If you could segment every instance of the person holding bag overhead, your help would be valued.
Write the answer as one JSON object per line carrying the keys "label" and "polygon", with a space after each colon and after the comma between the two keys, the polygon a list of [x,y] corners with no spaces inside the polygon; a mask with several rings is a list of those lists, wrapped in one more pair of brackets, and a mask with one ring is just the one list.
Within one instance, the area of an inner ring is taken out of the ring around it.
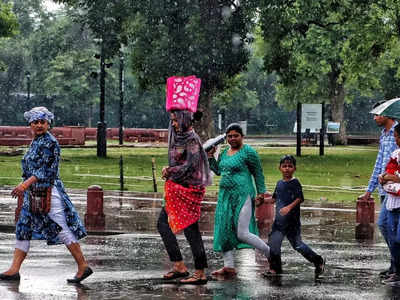
{"label": "person holding bag overhead", "polygon": [[[162,175],[165,180],[164,193],[165,204],[160,213],[157,226],[170,260],[173,264],[173,268],[162,277],[166,280],[180,279],[179,284],[201,285],[208,283],[205,271],[207,267],[207,258],[198,222],[200,218],[201,205],[205,192],[205,187],[210,184],[210,174],[207,157],[199,137],[192,128],[195,117],[200,115],[197,111],[197,101],[201,81],[193,76],[188,77],[169,77],[167,83],[167,110],[170,116],[168,147],[168,166],[163,168]],[[195,272],[190,276],[187,268],[183,260],[176,236],[182,230],[190,245],[194,260]]]}

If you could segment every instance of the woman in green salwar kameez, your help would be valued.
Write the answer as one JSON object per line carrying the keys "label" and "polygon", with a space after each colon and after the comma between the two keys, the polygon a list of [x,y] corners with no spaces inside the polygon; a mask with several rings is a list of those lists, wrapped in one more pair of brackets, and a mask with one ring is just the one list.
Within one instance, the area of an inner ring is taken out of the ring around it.
{"label": "woman in green salwar kameez", "polygon": [[214,237],[213,247],[215,251],[222,252],[224,259],[224,267],[212,273],[214,275],[235,275],[236,271],[234,265],[233,250],[247,248],[257,248],[267,257],[269,257],[269,246],[259,237],[254,215],[255,205],[255,199],[264,197],[266,190],[261,163],[257,152],[250,146],[243,143],[243,131],[239,124],[234,123],[228,126],[226,131],[227,141],[230,147],[225,149],[219,156],[217,161],[214,157],[215,148],[208,153],[210,168],[217,175],[222,175],[219,185],[218,201],[215,214]]}

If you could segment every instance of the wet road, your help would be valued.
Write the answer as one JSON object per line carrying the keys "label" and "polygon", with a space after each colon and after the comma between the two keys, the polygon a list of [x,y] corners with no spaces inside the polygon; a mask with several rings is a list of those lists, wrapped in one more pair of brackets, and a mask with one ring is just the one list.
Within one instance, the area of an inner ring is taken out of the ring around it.
{"label": "wet road", "polygon": [[[94,231],[81,244],[84,252],[95,273],[79,286],[67,284],[65,280],[73,275],[76,270],[73,260],[64,246],[47,246],[41,241],[32,242],[30,253],[22,268],[20,283],[0,282],[0,299],[213,299],[400,299],[400,288],[382,285],[376,273],[388,267],[388,255],[386,247],[375,227],[373,239],[361,242],[355,239],[355,213],[351,207],[335,207],[330,209],[314,207],[306,207],[302,210],[303,240],[327,260],[327,271],[318,281],[314,281],[314,268],[285,241],[283,247],[284,275],[274,280],[264,278],[261,274],[266,267],[252,249],[236,251],[236,260],[238,275],[234,280],[210,280],[206,286],[187,286],[164,282],[159,278],[171,267],[155,226],[161,203],[156,195],[154,200],[144,200],[142,195],[127,193],[121,199],[117,193],[108,193],[105,202],[106,228],[102,231]],[[212,235],[213,203],[204,206],[201,224],[210,267],[209,272],[223,265],[221,256],[212,251]],[[0,236],[0,270],[5,270],[11,261],[14,244],[14,233],[2,232]],[[11,227],[15,200],[9,198],[6,191],[0,191],[0,224]],[[76,190],[69,193],[83,218],[85,208],[85,195]],[[193,270],[190,248],[181,234],[179,240],[185,260],[189,268]]]}

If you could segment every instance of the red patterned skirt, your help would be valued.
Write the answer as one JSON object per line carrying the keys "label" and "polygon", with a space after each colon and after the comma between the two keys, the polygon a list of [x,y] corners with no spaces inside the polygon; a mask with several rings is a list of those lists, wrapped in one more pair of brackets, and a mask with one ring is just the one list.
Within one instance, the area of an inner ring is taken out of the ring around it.
{"label": "red patterned skirt", "polygon": [[201,209],[201,201],[203,200],[206,188],[197,186],[185,187],[170,180],[165,183],[164,189],[165,207],[168,217],[168,222],[173,233],[176,233],[184,229],[199,220]]}

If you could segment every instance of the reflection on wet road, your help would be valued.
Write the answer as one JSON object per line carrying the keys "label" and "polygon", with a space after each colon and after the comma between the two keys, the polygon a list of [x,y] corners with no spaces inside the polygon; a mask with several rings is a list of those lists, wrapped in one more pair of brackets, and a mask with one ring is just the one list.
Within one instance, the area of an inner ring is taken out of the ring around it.
{"label": "reflection on wet road", "polygon": [[[160,277],[171,267],[162,242],[156,230],[156,222],[162,202],[158,198],[151,200],[134,200],[130,194],[120,199],[116,193],[111,193],[105,201],[106,227],[103,234],[91,235],[82,242],[84,252],[93,268],[95,273],[80,285],[68,285],[65,280],[75,273],[75,264],[64,246],[47,246],[42,242],[36,241],[32,242],[31,251],[21,270],[21,283],[0,282],[0,299],[193,299],[388,299],[400,299],[400,288],[381,285],[378,272],[388,267],[388,251],[378,231],[374,228],[373,239],[361,242],[355,239],[355,213],[352,207],[334,207],[330,209],[306,208],[302,210],[303,240],[327,259],[327,271],[318,281],[314,281],[314,267],[290,247],[288,241],[284,242],[282,251],[284,274],[280,277],[269,279],[261,275],[265,268],[255,251],[249,249],[236,251],[237,277],[229,280],[211,279],[206,286],[185,286],[163,281]],[[220,254],[212,252],[212,236],[214,203],[205,205],[201,222],[209,263],[209,273],[223,264]],[[5,270],[11,261],[14,244],[14,233],[0,233],[0,270]],[[0,193],[0,224],[12,224],[15,201]],[[191,271],[193,267],[190,249],[183,235],[178,235],[179,242],[182,247],[182,253]],[[75,192],[72,197],[82,217],[85,212],[85,196]],[[122,234],[107,235],[108,232],[122,232]]]}

